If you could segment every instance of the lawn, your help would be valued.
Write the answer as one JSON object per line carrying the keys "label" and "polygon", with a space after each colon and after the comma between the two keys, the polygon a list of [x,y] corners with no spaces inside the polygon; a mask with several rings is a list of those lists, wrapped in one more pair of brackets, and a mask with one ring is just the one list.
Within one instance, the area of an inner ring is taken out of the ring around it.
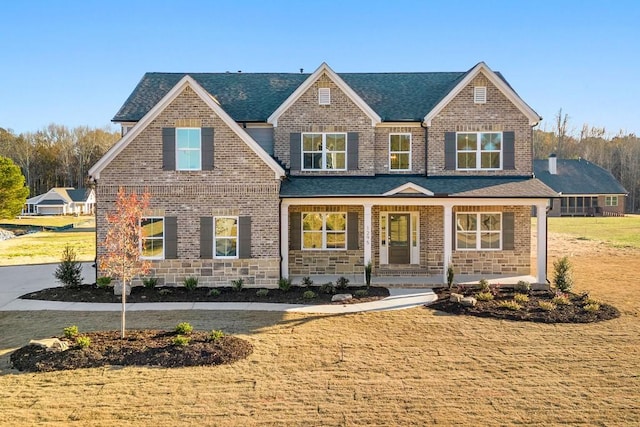
{"label": "lawn", "polygon": [[49,263],[56,263],[60,261],[65,245],[70,244],[77,252],[79,261],[90,261],[94,260],[96,243],[95,232],[76,231],[62,232],[53,232],[45,231],[21,236],[7,240],[0,241],[0,266],[15,265]]}
{"label": "lawn", "polygon": [[0,222],[4,224],[9,224],[29,226],[39,226],[37,227],[46,226],[59,227],[71,224],[77,224],[83,227],[89,226],[94,227],[95,225],[95,219],[91,216],[81,216],[77,217],[73,216],[25,216],[11,220],[5,219],[1,220]]}
{"label": "lawn", "polygon": [[603,241],[607,242],[615,246],[640,248],[640,215],[628,215],[624,217],[557,217],[549,218],[548,223],[550,232],[570,234],[580,239]]}

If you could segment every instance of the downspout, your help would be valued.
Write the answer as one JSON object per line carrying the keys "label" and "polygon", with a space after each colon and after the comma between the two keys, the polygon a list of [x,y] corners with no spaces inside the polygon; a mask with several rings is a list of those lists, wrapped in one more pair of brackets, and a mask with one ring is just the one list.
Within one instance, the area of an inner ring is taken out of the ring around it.
{"label": "downspout", "polygon": [[282,211],[282,199],[279,195],[279,200],[278,219],[279,223],[278,232],[278,236],[279,244],[278,248],[279,264],[279,269],[278,267],[280,279],[282,279],[282,264],[283,260],[282,253],[282,244],[281,233],[280,231],[282,227],[281,213]]}
{"label": "downspout", "polygon": [[424,122],[421,121],[420,125],[424,130],[425,134],[424,138],[425,150],[425,160],[424,158],[425,166],[425,176],[428,176],[428,151],[429,131],[428,133],[429,128],[428,126],[424,126]]}
{"label": "downspout", "polygon": [[[98,229],[97,225],[98,217],[98,199],[96,195],[94,207],[94,212],[95,234],[95,254],[94,259],[95,279],[95,283],[97,286],[98,272],[98,258],[97,260],[98,254]],[[97,184],[97,180],[90,177],[95,194],[97,195]]]}

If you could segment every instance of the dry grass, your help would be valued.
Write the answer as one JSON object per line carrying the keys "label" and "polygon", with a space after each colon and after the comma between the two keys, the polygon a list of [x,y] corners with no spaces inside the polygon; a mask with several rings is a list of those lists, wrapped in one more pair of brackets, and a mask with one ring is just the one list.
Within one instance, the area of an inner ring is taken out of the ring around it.
{"label": "dry grass", "polygon": [[[535,424],[638,425],[640,421],[640,368],[637,355],[640,348],[639,251],[614,249],[586,241],[574,247],[551,241],[551,254],[556,257],[569,253],[575,265],[578,291],[589,289],[594,297],[617,306],[624,313],[620,319],[588,325],[544,325],[445,315],[422,308],[402,311],[335,316],[240,312],[129,312],[129,327],[174,327],[179,321],[188,321],[197,329],[218,329],[242,335],[253,343],[256,351],[246,360],[230,366],[171,369],[149,368],[110,368],[39,374],[21,374],[7,368],[7,355],[0,358],[0,425],[61,424],[76,420],[83,425],[314,425],[494,425]],[[30,313],[0,313],[0,352],[22,345],[30,338],[60,334],[63,327],[76,323],[81,330],[118,328],[119,313],[34,312]]]}
{"label": "dry grass", "polygon": [[56,263],[60,262],[64,247],[68,244],[76,250],[78,261],[91,261],[95,259],[95,232],[78,231],[62,232],[54,232],[45,231],[31,234],[30,234],[7,240],[0,241],[0,266],[51,263]]}

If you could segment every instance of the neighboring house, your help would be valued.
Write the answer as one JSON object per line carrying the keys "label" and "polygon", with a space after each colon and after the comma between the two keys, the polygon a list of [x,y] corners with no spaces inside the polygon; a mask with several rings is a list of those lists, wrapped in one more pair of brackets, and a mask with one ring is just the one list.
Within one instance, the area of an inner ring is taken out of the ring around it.
{"label": "neighboring house", "polygon": [[[153,260],[153,274],[166,284],[180,284],[185,277],[198,276],[202,285],[225,285],[241,277],[247,285],[276,286],[279,278],[324,275],[361,275],[367,262],[372,261],[374,276],[431,276],[443,283],[448,265],[453,265],[457,274],[517,276],[532,274],[537,282],[546,282],[546,206],[556,193],[533,176],[532,129],[541,119],[516,93],[502,76],[481,62],[466,72],[404,73],[336,73],[324,63],[313,74],[262,73],[147,73],[112,121],[122,124],[124,136],[88,171],[96,185],[98,242],[104,239],[106,229],[105,213],[113,208],[118,189],[151,193],[151,206],[142,223],[146,231],[141,248],[143,257]],[[539,207],[536,252],[532,255],[530,210]]]}
{"label": "neighboring house", "polygon": [[534,170],[535,176],[555,191],[559,193],[561,197],[554,200],[547,216],[612,216],[624,215],[625,209],[625,198],[628,193],[625,189],[613,176],[610,172],[584,159],[557,159],[555,155],[551,155],[548,160],[534,160]]}
{"label": "neighboring house", "polygon": [[27,199],[21,215],[65,215],[69,214],[80,215],[84,215],[93,214],[96,199],[94,189],[52,188],[46,193]]}

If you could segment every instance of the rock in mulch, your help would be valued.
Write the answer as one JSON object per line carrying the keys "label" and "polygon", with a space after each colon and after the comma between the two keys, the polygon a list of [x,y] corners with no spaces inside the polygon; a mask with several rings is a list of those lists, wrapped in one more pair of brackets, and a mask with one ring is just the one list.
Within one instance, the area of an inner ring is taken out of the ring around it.
{"label": "rock in mulch", "polygon": [[348,301],[352,299],[353,298],[352,294],[335,294],[337,295],[333,295],[333,297],[331,299],[332,302],[337,302]]}

